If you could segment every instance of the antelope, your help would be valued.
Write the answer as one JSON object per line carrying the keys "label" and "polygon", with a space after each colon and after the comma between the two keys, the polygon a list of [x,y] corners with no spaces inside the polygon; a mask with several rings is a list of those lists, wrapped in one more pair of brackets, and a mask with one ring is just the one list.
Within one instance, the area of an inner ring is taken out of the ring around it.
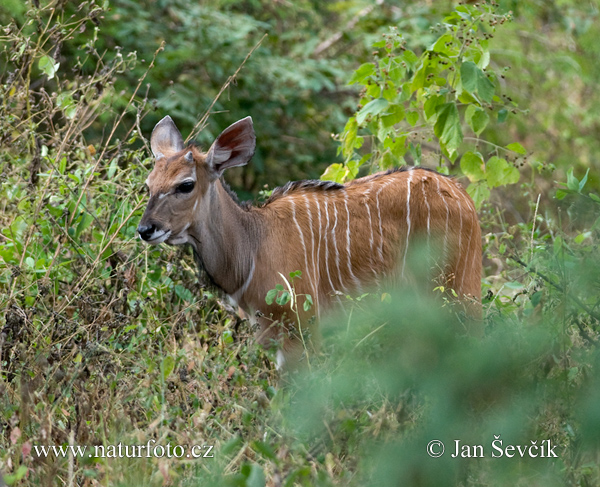
{"label": "antelope", "polygon": [[302,276],[293,283],[297,296],[310,295],[314,305],[307,313],[300,309],[302,321],[338,305],[339,295],[357,293],[381,283],[384,278],[400,279],[404,277],[408,249],[421,238],[434,239],[439,243],[444,260],[440,273],[442,281],[464,301],[470,314],[476,317],[481,313],[481,272],[482,262],[481,233],[475,206],[466,191],[451,177],[418,167],[405,167],[360,178],[346,184],[313,180],[291,182],[275,190],[262,206],[242,205],[221,177],[226,169],[247,164],[254,154],[256,142],[251,116],[238,121],[220,133],[206,154],[194,145],[185,146],[182,136],[171,118],[167,115],[153,129],[150,144],[156,162],[146,182],[149,192],[149,202],[138,227],[139,236],[148,244],[191,244],[198,263],[214,284],[230,297],[245,313],[259,321],[258,341],[264,344],[276,339],[283,341],[277,355],[278,364],[299,359],[302,344],[289,333],[290,308],[266,303],[265,294],[290,273],[299,270]]}

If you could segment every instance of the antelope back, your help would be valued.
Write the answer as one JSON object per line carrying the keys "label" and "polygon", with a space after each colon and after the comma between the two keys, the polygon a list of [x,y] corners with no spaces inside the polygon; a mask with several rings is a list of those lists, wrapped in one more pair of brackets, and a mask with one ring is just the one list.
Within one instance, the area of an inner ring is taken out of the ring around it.
{"label": "antelope back", "polygon": [[394,281],[406,277],[407,257],[413,248],[425,242],[441,253],[440,258],[435,261],[437,277],[446,288],[453,288],[459,296],[479,302],[480,298],[481,254],[481,236],[476,211],[471,199],[461,186],[452,179],[436,172],[419,168],[403,168],[355,180],[346,185],[324,182],[306,182],[294,183],[275,191],[265,208],[270,220],[271,242],[265,248],[284,248],[282,253],[265,253],[261,259],[279,260],[276,265],[282,273],[302,269],[302,279],[296,283],[298,292],[311,294],[321,310],[336,301],[339,294],[359,293],[381,283],[385,279]]}

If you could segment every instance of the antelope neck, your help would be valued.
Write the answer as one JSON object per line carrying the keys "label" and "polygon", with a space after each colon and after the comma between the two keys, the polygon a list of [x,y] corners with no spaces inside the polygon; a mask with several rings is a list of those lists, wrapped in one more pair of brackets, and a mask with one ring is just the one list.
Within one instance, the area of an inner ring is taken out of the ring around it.
{"label": "antelope neck", "polygon": [[192,217],[193,222],[187,233],[192,237],[190,241],[202,265],[214,283],[226,293],[238,301],[251,281],[256,264],[255,259],[262,235],[257,215],[252,209],[248,210],[243,209],[235,202],[222,185],[222,181],[218,180],[210,186]]}

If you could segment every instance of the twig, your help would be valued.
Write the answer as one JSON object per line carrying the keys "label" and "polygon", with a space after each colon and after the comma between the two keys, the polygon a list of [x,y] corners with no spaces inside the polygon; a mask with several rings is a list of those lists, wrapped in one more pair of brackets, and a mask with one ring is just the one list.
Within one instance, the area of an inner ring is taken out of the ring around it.
{"label": "twig", "polygon": [[318,45],[313,52],[313,56],[318,57],[341,39],[345,33],[352,30],[361,19],[373,11],[376,7],[380,6],[385,2],[382,0],[376,0],[375,5],[368,6],[359,11],[358,14],[349,21],[342,30],[336,33]]}
{"label": "twig", "polygon": [[196,138],[201,131],[206,126],[206,122],[210,115],[212,109],[222,94],[236,77],[244,65],[253,53],[260,45],[267,36],[266,32],[255,46],[251,49],[234,73],[234,74],[229,77],[216,96],[202,117],[185,140],[186,145],[191,140]]}
{"label": "twig", "polygon": [[573,295],[560,285],[556,283],[548,277],[540,272],[532,268],[515,255],[513,255],[508,257],[527,270],[527,271],[536,275],[556,289],[563,293],[570,299],[575,303],[582,309],[591,317],[600,323],[600,316],[598,315],[577,297]]}
{"label": "twig", "polygon": [[533,220],[531,236],[530,253],[530,262],[533,258],[533,254],[534,236],[535,229],[538,210],[540,201],[541,193],[538,196],[535,209]]}

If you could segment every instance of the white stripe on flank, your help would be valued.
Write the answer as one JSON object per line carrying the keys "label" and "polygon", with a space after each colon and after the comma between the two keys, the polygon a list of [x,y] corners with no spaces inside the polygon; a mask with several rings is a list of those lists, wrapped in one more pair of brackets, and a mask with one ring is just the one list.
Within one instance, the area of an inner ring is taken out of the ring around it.
{"label": "white stripe on flank", "polygon": [[307,251],[306,247],[303,233],[301,227],[298,222],[296,218],[295,203],[292,197],[289,200],[291,205],[292,211],[292,217],[295,224],[298,230],[300,235],[301,243],[304,253],[305,263],[305,268],[302,274],[304,277],[308,272],[309,267],[308,264],[308,260]]}
{"label": "white stripe on flank", "polygon": [[382,224],[381,214],[379,200],[379,196],[385,187],[391,183],[391,181],[387,181],[386,183],[382,184],[376,194],[376,203],[378,215],[379,231],[380,236],[380,240],[379,244],[378,251],[382,266],[382,273],[385,269],[385,262],[383,254],[383,246],[384,238]]}
{"label": "white stripe on flank", "polygon": [[449,222],[449,209],[447,199],[443,197],[440,187],[440,182],[441,176],[436,176],[437,186],[437,192],[440,198],[444,202],[446,210],[446,217],[444,237],[443,254],[443,265],[445,266],[447,262],[448,257],[447,252],[448,228]]}
{"label": "white stripe on flank", "polygon": [[312,215],[310,210],[310,206],[308,197],[305,193],[302,198],[304,199],[308,217],[308,225],[310,229],[311,235],[311,247],[313,275],[313,279],[316,278],[317,272],[316,273],[315,254],[315,239],[313,227]]}
{"label": "white stripe on flank", "polygon": [[369,255],[371,267],[372,271],[376,278],[378,275],[376,269],[375,269],[373,253],[374,253],[374,233],[373,229],[372,218],[369,204],[370,198],[370,194],[372,189],[373,181],[371,181],[368,188],[365,192],[365,198],[366,203],[365,204],[367,211],[368,218],[370,231],[370,251]]}
{"label": "white stripe on flank", "polygon": [[330,220],[329,219],[328,204],[327,197],[324,198],[325,206],[326,221],[325,236],[325,265],[329,282],[331,289],[331,291],[335,291],[335,288],[332,282],[330,273],[329,264],[329,259],[328,240]]}
{"label": "white stripe on flank", "polygon": [[362,293],[360,282],[353,272],[352,268],[351,259],[351,245],[350,222],[350,217],[347,198],[347,194],[344,189],[344,202],[346,211],[347,219],[347,228],[346,235],[347,239],[348,269],[351,277],[355,283],[359,293]]}
{"label": "white stripe on flank", "polygon": [[410,206],[411,184],[414,170],[410,170],[407,182],[407,189],[406,210],[407,232],[406,236],[406,240],[404,252],[402,272],[402,278],[404,275],[405,268],[406,262],[406,258],[408,250],[409,240],[411,228],[410,211]]}
{"label": "white stripe on flank", "polygon": [[310,228],[311,236],[311,243],[313,275],[309,282],[313,291],[312,295],[318,311],[318,282],[316,262],[315,255],[315,237],[313,227],[313,223],[308,196],[304,195],[304,199],[306,207],[308,218],[308,224]]}
{"label": "white stripe on flank", "polygon": [[431,211],[430,206],[428,202],[426,193],[425,188],[425,181],[427,181],[426,177],[422,179],[421,184],[422,191],[424,200],[427,207],[427,239],[429,244],[430,234],[430,219]]}
{"label": "white stripe on flank", "polygon": [[[472,228],[470,233],[469,231],[469,241],[468,245],[467,250],[466,249],[467,254],[465,257],[465,264],[463,268],[463,271],[461,279],[461,284],[464,285],[464,281],[465,275],[467,268],[467,264],[466,260],[469,254],[471,247],[471,245],[473,230]],[[478,224],[477,220],[473,223]]]}
{"label": "white stripe on flank", "polygon": [[334,222],[332,230],[333,243],[335,252],[337,271],[338,271],[339,287],[345,290],[345,286],[343,285],[343,281],[341,273],[339,252],[338,251],[336,237],[337,215],[337,208],[334,201],[332,204],[334,209]]}
{"label": "white stripe on flank", "polygon": [[[462,240],[462,228],[463,224],[462,211],[462,206],[459,199],[456,198],[456,194],[452,185],[452,181],[448,181],[448,186],[450,190],[458,205],[459,211],[460,226],[458,234],[459,235],[458,244],[456,265],[455,268],[460,268],[460,257],[462,250],[461,242]],[[455,282],[454,284],[456,288],[457,282],[457,276],[455,276]],[[462,281],[461,286],[462,288]]]}

